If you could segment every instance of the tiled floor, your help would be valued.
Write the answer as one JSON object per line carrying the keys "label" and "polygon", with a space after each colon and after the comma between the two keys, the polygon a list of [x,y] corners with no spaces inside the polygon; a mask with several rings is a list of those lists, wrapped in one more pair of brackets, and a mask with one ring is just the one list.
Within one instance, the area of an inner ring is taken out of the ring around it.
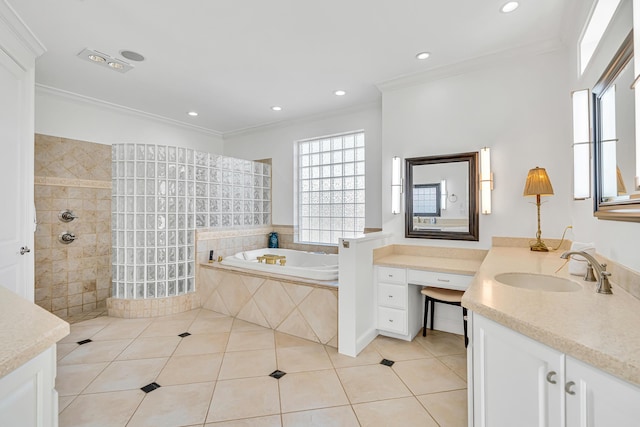
{"label": "tiled floor", "polygon": [[[444,333],[430,333],[426,339],[420,335],[411,343],[380,336],[356,358],[339,355],[335,349],[201,309],[175,315],[151,319],[122,319],[99,317],[72,324],[70,335],[58,344],[57,390],[60,396],[60,427],[83,426],[151,426],[155,427],[190,426],[286,426],[466,426],[466,356],[462,337]],[[162,387],[145,394],[140,388],[154,381]],[[287,373],[277,380],[268,375],[277,369]],[[391,367],[379,364],[383,358],[395,361]],[[75,343],[86,338],[93,341],[82,345]],[[182,338],[177,335],[184,332],[193,334]]]}

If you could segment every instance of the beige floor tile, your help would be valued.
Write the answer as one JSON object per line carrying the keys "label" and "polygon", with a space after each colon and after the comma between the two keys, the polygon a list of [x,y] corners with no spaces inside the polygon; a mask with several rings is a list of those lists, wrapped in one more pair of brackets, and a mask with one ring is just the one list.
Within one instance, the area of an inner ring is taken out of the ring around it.
{"label": "beige floor tile", "polygon": [[263,328],[260,330],[239,332],[234,330],[230,333],[227,351],[237,351],[254,350],[275,348],[274,330]]}
{"label": "beige floor tile", "polygon": [[388,427],[407,426],[437,427],[438,425],[420,403],[413,397],[379,401],[353,405],[354,410],[362,427]]}
{"label": "beige floor tile", "polygon": [[182,333],[186,332],[193,321],[181,319],[177,320],[153,321],[140,335],[140,337],[158,337],[177,336]]}
{"label": "beige floor tile", "polygon": [[215,383],[199,383],[197,384],[190,384],[161,387],[147,394],[132,418],[127,427],[143,427],[203,425]]}
{"label": "beige floor tile", "polygon": [[162,386],[193,383],[208,382],[212,382],[216,380],[219,372],[223,354],[221,353],[211,353],[207,354],[180,356],[175,356],[169,359],[167,363],[158,377],[156,382]]}
{"label": "beige floor tile", "polygon": [[280,400],[278,394],[278,380],[267,376],[263,377],[217,381],[206,422],[214,422],[278,414],[280,413]]}
{"label": "beige floor tile", "polygon": [[443,332],[433,333],[430,329],[424,338],[420,333],[413,341],[421,345],[431,353],[436,356],[463,354],[467,353],[464,344],[464,337],[461,335],[452,334]]}
{"label": "beige floor tile", "polygon": [[221,333],[230,332],[233,322],[233,317],[202,317],[198,316],[189,327],[187,331],[193,334],[204,334]]}
{"label": "beige floor tile", "polygon": [[455,427],[464,427],[468,425],[467,416],[467,389],[417,396],[417,398],[423,405],[437,422],[440,426]]}
{"label": "beige floor tile", "polygon": [[123,320],[120,318],[104,316],[99,316],[101,317],[97,317],[79,322],[73,325],[72,324],[72,329],[76,326],[80,326],[84,327],[89,326],[105,326],[109,324]]}
{"label": "beige floor tile", "polygon": [[124,427],[146,394],[140,390],[125,391],[108,393],[88,394],[79,396],[65,409],[61,413],[59,419],[59,427],[94,427],[98,426],[105,427]]}
{"label": "beige floor tile", "polygon": [[66,407],[70,405],[73,400],[77,397],[77,395],[74,395],[70,396],[59,396],[58,403],[58,413],[60,414]]}
{"label": "beige floor tile", "polygon": [[56,346],[56,356],[58,361],[60,360],[74,350],[80,346],[76,343],[62,343],[58,342]]}
{"label": "beige floor tile", "polygon": [[126,319],[119,322],[115,322],[108,325],[99,332],[90,338],[95,341],[114,340],[129,338],[137,338],[142,332],[145,329],[151,324],[151,320],[147,319]]}
{"label": "beige floor tile", "polygon": [[383,365],[378,364],[364,366],[341,368],[336,370],[349,399],[352,404],[378,400],[404,397],[411,396],[411,393],[394,372],[391,368]]}
{"label": "beige floor tile", "polygon": [[434,358],[432,359],[425,359],[396,362],[392,368],[410,389],[416,395],[461,389],[466,388],[466,383],[448,367],[438,360]]}
{"label": "beige floor tile", "polygon": [[78,323],[70,326],[70,334],[65,337],[58,342],[62,344],[71,343],[75,343],[82,340],[91,338],[107,326],[106,324],[100,325],[86,325],[83,323]]}
{"label": "beige floor tile", "polygon": [[186,320],[193,321],[201,313],[202,309],[196,309],[174,314],[163,316],[152,319],[161,322],[170,321]]}
{"label": "beige floor tile", "polygon": [[348,356],[340,354],[336,348],[327,346],[326,349],[329,356],[335,368],[369,365],[374,364],[379,364],[383,358],[377,351],[374,345],[370,344],[355,357]]}
{"label": "beige floor tile", "polygon": [[325,370],[287,374],[279,380],[282,412],[290,412],[299,411],[344,405],[349,403],[341,384],[334,370]]}
{"label": "beige floor tile", "polygon": [[72,396],[80,394],[108,365],[108,362],[103,362],[99,363],[58,366],[56,381],[56,389],[60,396]]}
{"label": "beige floor tile", "polygon": [[251,331],[260,331],[268,329],[256,324],[244,321],[240,319],[235,318],[232,327],[232,331],[242,332]]}
{"label": "beige floor tile", "polygon": [[333,367],[327,352],[322,344],[314,344],[304,346],[279,348],[276,350],[278,366],[278,369],[288,373],[318,370],[332,369]]}
{"label": "beige floor tile", "polygon": [[415,341],[409,342],[397,339],[382,336],[378,336],[373,342],[374,347],[382,357],[395,361],[434,357],[426,349]]}
{"label": "beige floor tile", "polygon": [[260,417],[252,418],[221,422],[213,423],[209,423],[205,424],[205,427],[282,427],[280,415],[271,415],[273,416]]}
{"label": "beige floor tile", "polygon": [[122,352],[117,358],[117,360],[126,360],[150,358],[167,357],[171,356],[178,345],[181,341],[182,338],[175,336],[163,337],[139,338],[137,339]]}
{"label": "beige floor tile", "polygon": [[275,349],[267,349],[265,350],[255,350],[232,352],[227,352],[224,356],[224,358],[218,379],[221,380],[242,378],[267,376],[277,368]]}
{"label": "beige floor tile", "polygon": [[109,362],[115,359],[133,340],[131,339],[126,339],[124,340],[117,340],[93,342],[81,345],[59,361],[59,365],[88,363]]}
{"label": "beige floor tile", "polygon": [[451,369],[466,382],[467,378],[467,362],[466,353],[461,355],[455,355],[438,357],[438,359]]}
{"label": "beige floor tile", "polygon": [[233,319],[233,317],[207,309],[202,308],[198,314],[195,320],[202,319],[225,318]]}
{"label": "beige floor tile", "polygon": [[280,332],[276,331],[274,334],[277,348],[294,347],[306,346],[307,345],[313,346],[318,344],[316,342],[301,338],[295,336]]}
{"label": "beige floor tile", "polygon": [[342,406],[338,407],[328,408],[306,411],[283,414],[282,418],[283,422],[283,427],[298,427],[302,426],[315,427],[359,427],[358,421],[351,407],[352,406]]}
{"label": "beige floor tile", "polygon": [[85,393],[93,393],[122,390],[127,390],[138,389],[156,380],[158,375],[166,363],[169,358],[156,358],[149,359],[118,361],[113,362],[86,388]]}
{"label": "beige floor tile", "polygon": [[211,353],[221,353],[225,351],[229,337],[229,333],[219,333],[215,334],[206,334],[196,335],[196,334],[183,338],[174,353],[175,356],[182,355],[204,354]]}

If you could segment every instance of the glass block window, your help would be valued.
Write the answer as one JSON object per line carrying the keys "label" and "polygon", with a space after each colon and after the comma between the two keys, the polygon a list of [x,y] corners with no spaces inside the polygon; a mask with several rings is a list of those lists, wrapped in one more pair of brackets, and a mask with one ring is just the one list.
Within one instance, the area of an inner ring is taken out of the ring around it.
{"label": "glass block window", "polygon": [[363,131],[300,141],[296,142],[297,160],[297,241],[301,243],[328,244],[337,246],[340,237],[354,237],[363,233],[365,225],[365,135]]}
{"label": "glass block window", "polygon": [[414,216],[440,216],[441,204],[441,196],[440,183],[436,184],[425,184],[415,185],[413,188],[413,210]]}
{"label": "glass block window", "polygon": [[145,144],[113,144],[112,152],[112,295],[117,298],[137,299],[169,297],[195,291],[195,230],[204,228],[244,227],[271,224],[271,165],[176,147]]}

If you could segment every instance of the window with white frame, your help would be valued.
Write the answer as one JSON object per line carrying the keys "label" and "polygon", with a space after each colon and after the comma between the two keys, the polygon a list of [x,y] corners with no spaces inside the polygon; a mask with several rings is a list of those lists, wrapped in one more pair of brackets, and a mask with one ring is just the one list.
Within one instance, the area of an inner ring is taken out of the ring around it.
{"label": "window with white frame", "polygon": [[579,42],[579,49],[580,75],[584,72],[616,11],[621,1],[622,0],[597,0],[583,33]]}
{"label": "window with white frame", "polygon": [[342,134],[305,140],[296,142],[297,162],[297,241],[301,243],[328,244],[337,245],[340,237],[354,237],[364,232],[365,222],[365,137],[364,130]]}

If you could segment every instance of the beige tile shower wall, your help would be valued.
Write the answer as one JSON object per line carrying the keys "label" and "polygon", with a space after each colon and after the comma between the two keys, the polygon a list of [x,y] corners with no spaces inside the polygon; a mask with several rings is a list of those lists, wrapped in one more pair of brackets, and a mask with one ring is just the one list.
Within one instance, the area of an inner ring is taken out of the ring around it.
{"label": "beige tile shower wall", "polygon": [[[110,296],[111,284],[111,146],[42,135],[35,135],[35,203],[38,224],[35,235],[35,300],[38,305],[60,316],[72,315],[106,306],[106,299]],[[66,209],[72,210],[79,218],[66,224],[58,219],[59,212]],[[59,242],[57,237],[64,232],[74,233],[78,238],[73,243],[66,245]]]}

